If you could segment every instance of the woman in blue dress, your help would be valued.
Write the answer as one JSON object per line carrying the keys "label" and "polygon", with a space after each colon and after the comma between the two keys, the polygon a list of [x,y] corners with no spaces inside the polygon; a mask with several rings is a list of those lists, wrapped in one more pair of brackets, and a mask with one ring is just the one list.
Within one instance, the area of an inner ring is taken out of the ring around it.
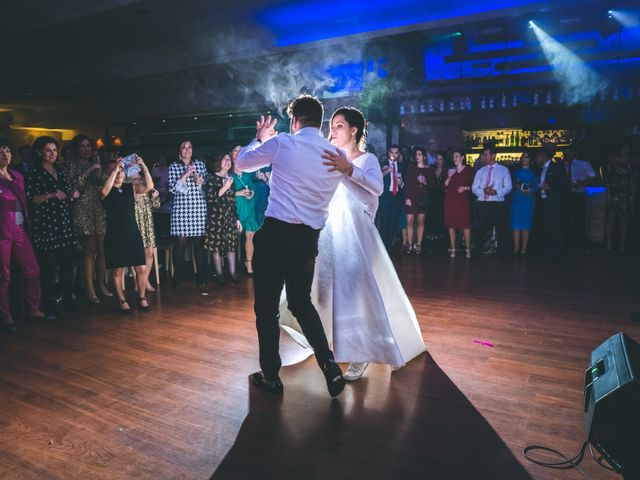
{"label": "woman in blue dress", "polygon": [[536,188],[539,182],[536,174],[532,171],[530,158],[528,153],[524,152],[520,159],[520,167],[514,175],[511,211],[511,224],[513,232],[514,252],[516,254],[526,255],[527,251],[530,230],[532,226],[535,201],[535,194]]}

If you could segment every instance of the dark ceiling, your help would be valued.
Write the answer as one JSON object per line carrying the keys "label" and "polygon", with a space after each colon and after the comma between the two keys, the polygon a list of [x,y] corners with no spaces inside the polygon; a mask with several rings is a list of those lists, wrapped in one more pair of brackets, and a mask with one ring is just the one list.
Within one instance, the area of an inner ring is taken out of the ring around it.
{"label": "dark ceiling", "polygon": [[[561,0],[552,2],[535,2],[524,0],[490,1],[482,7],[476,7],[477,2],[425,2],[421,0],[398,0],[399,8],[414,9],[420,24],[368,23],[373,33],[301,46],[278,47],[285,35],[289,44],[292,32],[317,30],[323,23],[325,35],[362,32],[367,26],[360,16],[348,13],[343,7],[359,3],[351,0],[336,4],[314,1],[243,0],[232,2],[203,0],[70,0],[18,2],[4,0],[2,7],[3,26],[0,32],[0,53],[4,70],[0,78],[0,110],[11,111],[16,124],[64,126],[186,114],[239,111],[261,103],[281,84],[285,90],[295,90],[311,72],[295,67],[306,62],[283,62],[284,55],[323,63],[354,57],[367,39],[416,30],[429,30],[499,18],[507,19],[568,5],[598,4],[605,2]],[[380,16],[388,15],[389,2],[370,0],[371,11],[377,7]],[[424,4],[430,4],[438,16],[429,16]],[[274,12],[283,18],[273,21]],[[462,18],[455,15],[469,13]]]}

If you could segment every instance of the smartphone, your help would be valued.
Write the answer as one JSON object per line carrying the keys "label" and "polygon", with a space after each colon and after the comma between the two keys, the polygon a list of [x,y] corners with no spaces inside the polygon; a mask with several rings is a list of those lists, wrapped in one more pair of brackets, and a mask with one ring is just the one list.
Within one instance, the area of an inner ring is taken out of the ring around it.
{"label": "smartphone", "polygon": [[141,171],[140,167],[137,163],[137,159],[140,157],[136,153],[132,153],[120,159],[124,163],[125,169],[125,175],[130,176]]}

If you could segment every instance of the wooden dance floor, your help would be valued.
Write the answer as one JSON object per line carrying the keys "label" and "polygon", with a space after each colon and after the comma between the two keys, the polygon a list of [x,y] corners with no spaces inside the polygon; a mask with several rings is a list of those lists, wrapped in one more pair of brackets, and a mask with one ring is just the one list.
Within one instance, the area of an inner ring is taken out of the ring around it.
{"label": "wooden dance floor", "polygon": [[[258,369],[250,282],[220,289],[212,285],[204,297],[191,284],[176,292],[165,286],[153,298],[154,312],[125,317],[112,313],[116,303],[103,304],[50,324],[21,324],[16,336],[0,336],[0,479],[405,479],[456,480],[580,479],[579,472],[548,470],[525,461],[520,452],[528,444],[550,445],[572,457],[586,436],[582,408],[583,373],[592,350],[610,335],[622,330],[640,339],[640,325],[629,322],[629,311],[640,309],[640,287],[632,263],[625,258],[594,253],[559,264],[534,258],[453,260],[434,254],[396,258],[398,271],[416,310],[429,352],[392,374],[386,366],[371,366],[361,381],[349,385],[336,401],[329,398],[320,371],[312,358],[283,368],[284,398],[273,397],[249,385],[248,374]],[[283,359],[290,364],[305,356],[298,346],[283,336]],[[582,467],[594,479],[618,479],[587,457]],[[473,343],[477,339],[495,346]]]}

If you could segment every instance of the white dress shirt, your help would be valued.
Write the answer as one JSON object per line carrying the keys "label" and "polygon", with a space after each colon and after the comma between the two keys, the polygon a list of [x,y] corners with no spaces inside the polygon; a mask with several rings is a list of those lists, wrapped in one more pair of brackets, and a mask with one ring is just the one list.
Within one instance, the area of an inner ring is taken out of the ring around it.
{"label": "white dress shirt", "polygon": [[[396,182],[396,187],[398,193],[402,187],[403,189],[403,184],[402,175],[399,171],[400,165],[398,161],[388,160],[389,170],[389,174],[392,176],[395,168]],[[388,192],[393,192],[393,178],[390,178],[389,188]]]}
{"label": "white dress shirt", "polygon": [[[542,187],[546,180],[546,175],[549,167],[551,163],[551,160],[548,160],[544,165],[541,172],[540,181],[540,186]],[[547,195],[546,190],[545,190],[541,188],[540,190],[540,194],[542,199],[546,199]]]}
{"label": "white dress shirt", "polygon": [[374,155],[370,153],[365,153],[352,160],[353,170],[351,177],[344,176],[343,183],[347,188],[357,199],[363,203],[366,213],[373,218],[375,218],[379,203],[379,197],[383,192],[383,177],[382,172],[378,158]]}
{"label": "white dress shirt", "polygon": [[[491,202],[503,202],[505,197],[512,189],[512,184],[510,172],[507,168],[497,163],[490,166],[488,165],[479,169],[475,176],[472,186],[472,193],[482,202],[486,201]],[[496,192],[496,195],[485,197],[484,189],[488,186],[487,182],[490,170],[492,168],[490,184]]]}
{"label": "white dress shirt", "polygon": [[574,183],[583,182],[588,179],[596,177],[596,173],[589,162],[577,159],[574,159],[571,163],[571,165],[565,163],[565,168],[567,175],[570,175],[569,179],[572,187],[571,190],[575,193],[585,193],[585,185],[574,186]]}
{"label": "white dress shirt", "polygon": [[272,170],[269,183],[270,191],[268,205],[265,215],[289,223],[307,225],[314,229],[318,230],[324,227],[328,214],[328,206],[344,175],[337,171],[328,173],[328,167],[322,164],[327,160],[321,158],[325,150],[335,150],[334,146],[325,139],[318,128],[302,128],[294,134],[283,133],[262,144],[255,140],[240,150],[236,161],[239,169],[243,171],[252,172],[271,164]]}

